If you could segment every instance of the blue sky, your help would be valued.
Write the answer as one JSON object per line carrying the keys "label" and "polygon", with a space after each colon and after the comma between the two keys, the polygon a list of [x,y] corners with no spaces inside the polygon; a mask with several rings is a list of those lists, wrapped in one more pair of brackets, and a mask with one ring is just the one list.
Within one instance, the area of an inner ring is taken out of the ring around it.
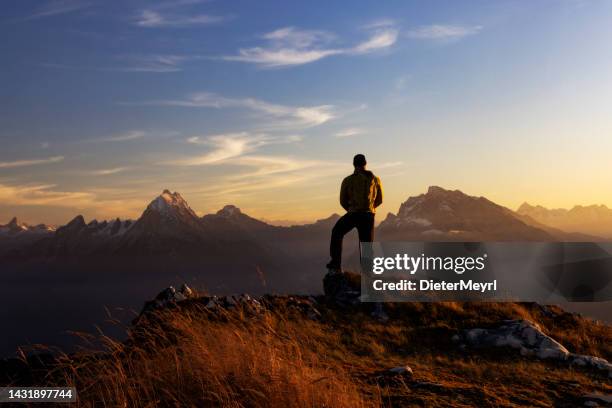
{"label": "blue sky", "polygon": [[402,201],[434,184],[486,197],[513,208],[525,201],[556,207],[597,203],[612,204],[611,134],[612,62],[612,1],[505,1],[271,2],[194,0],[105,2],[93,0],[3,1],[0,22],[2,69],[0,76],[0,222],[16,214],[31,222],[63,222],[80,212],[89,218],[134,217],[164,188],[181,192],[198,213],[207,213],[233,202],[251,215],[273,220],[309,221],[340,210],[337,200],[339,182],[351,171],[350,159],[357,152],[366,153],[372,170],[382,177],[387,197],[381,213],[395,212]]}

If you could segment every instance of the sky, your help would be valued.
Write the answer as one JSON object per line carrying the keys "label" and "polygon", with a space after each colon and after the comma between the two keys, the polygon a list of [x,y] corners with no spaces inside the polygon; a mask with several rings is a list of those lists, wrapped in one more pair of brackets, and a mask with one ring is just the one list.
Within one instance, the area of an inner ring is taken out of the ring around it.
{"label": "sky", "polygon": [[274,221],[307,222],[341,211],[337,197],[341,179],[352,172],[352,155],[364,152],[371,170],[382,179],[386,199],[379,213],[396,212],[402,202],[434,185],[488,198],[515,210],[524,201],[549,207],[612,203],[612,46],[612,2],[603,0],[513,1],[378,1],[322,2],[186,0],[151,1],[51,0],[4,0],[0,8],[0,224],[16,215],[27,222],[63,223],[82,213],[87,219],[134,218],[164,189],[180,192],[199,215],[214,212],[231,203],[253,216]]}

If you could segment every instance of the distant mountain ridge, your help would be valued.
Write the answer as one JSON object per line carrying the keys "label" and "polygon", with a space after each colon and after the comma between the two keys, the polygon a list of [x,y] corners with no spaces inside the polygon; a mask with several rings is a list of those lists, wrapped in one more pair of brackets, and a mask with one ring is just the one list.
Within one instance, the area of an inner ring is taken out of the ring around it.
{"label": "distant mountain ridge", "polygon": [[[335,214],[310,224],[285,227],[272,225],[252,217],[230,204],[213,213],[199,217],[179,193],[165,190],[147,205],[137,220],[86,221],[81,214],[53,232],[41,234],[16,234],[0,238],[0,277],[12,281],[20,281],[27,286],[31,281],[44,282],[59,281],[96,287],[101,298],[123,296],[127,303],[135,293],[143,295],[175,278],[217,294],[242,293],[315,293],[321,289],[321,282],[329,256],[329,241],[332,229],[339,216]],[[540,224],[528,216],[518,214],[483,197],[474,197],[457,190],[449,190],[433,186],[426,193],[406,199],[396,214],[389,214],[376,229],[375,239],[379,241],[549,241],[582,240],[574,235]],[[355,271],[359,264],[359,248],[356,231],[345,237],[343,267]],[[25,240],[14,238],[20,236],[37,237]],[[91,302],[86,296],[81,302]]]}
{"label": "distant mountain ridge", "polygon": [[26,246],[32,243],[40,240],[44,238],[53,236],[56,230],[54,226],[44,224],[30,225],[20,221],[14,216],[7,224],[3,225],[0,224],[0,255],[4,253],[20,247]]}
{"label": "distant mountain ridge", "polygon": [[44,224],[32,225],[19,221],[17,217],[13,217],[6,225],[0,225],[0,236],[4,236],[22,234],[43,234],[55,232],[55,228],[56,227]]}
{"label": "distant mountain ridge", "polygon": [[547,226],[560,229],[569,232],[574,232],[599,236],[607,238],[612,238],[612,210],[604,205],[595,205],[585,206],[577,205],[570,209],[549,209],[539,205],[534,206],[525,202],[518,208],[517,213],[521,215],[525,215],[530,217],[536,221]]}
{"label": "distant mountain ridge", "polygon": [[[31,246],[23,248],[23,255],[51,256],[73,254],[77,255],[115,253],[124,255],[149,253],[157,255],[189,253],[202,255],[202,248],[206,246],[208,253],[221,246],[227,251],[230,243],[234,243],[233,250],[248,253],[268,253],[272,259],[275,252],[290,254],[298,243],[311,248],[326,248],[331,229],[339,216],[335,214],[311,224],[291,226],[275,226],[247,215],[234,205],[227,205],[217,212],[199,217],[179,193],[166,190],[151,201],[137,220],[87,221],[80,215],[56,230],[43,224],[32,227],[13,219],[9,224],[0,227],[0,237],[24,235],[35,237],[22,242]],[[449,190],[436,186],[430,186],[426,193],[408,198],[400,207],[397,214],[389,213],[377,228],[376,240],[459,241],[585,241],[602,240],[596,236],[569,232],[551,222],[571,215],[586,212],[596,219],[604,219],[610,211],[605,206],[577,207],[571,210],[552,210],[523,204],[517,213],[482,197],[470,196],[458,190]],[[323,257],[328,256],[324,252],[316,255]]]}

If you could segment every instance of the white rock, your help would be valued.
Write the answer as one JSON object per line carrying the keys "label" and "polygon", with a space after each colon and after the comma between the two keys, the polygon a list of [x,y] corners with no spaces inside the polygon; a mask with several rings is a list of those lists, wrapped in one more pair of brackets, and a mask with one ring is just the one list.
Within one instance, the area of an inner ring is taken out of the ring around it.
{"label": "white rock", "polygon": [[553,359],[561,361],[567,361],[574,365],[593,368],[607,372],[609,378],[612,378],[612,365],[605,359],[593,356],[581,355],[570,353],[563,345],[544,333],[536,323],[526,320],[506,320],[498,328],[488,329],[477,328],[463,331],[458,341],[454,335],[452,340],[459,343],[463,350],[467,345],[474,347],[507,347],[518,349],[522,356],[534,356],[540,359]]}
{"label": "white rock", "polygon": [[389,373],[393,375],[411,375],[413,374],[413,370],[409,366],[405,365],[406,366],[400,366],[394,367],[388,370]]}

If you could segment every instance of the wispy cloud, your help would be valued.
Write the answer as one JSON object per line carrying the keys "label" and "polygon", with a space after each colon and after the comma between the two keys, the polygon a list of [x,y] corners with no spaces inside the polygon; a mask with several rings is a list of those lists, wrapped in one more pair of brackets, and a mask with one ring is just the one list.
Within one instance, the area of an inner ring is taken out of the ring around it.
{"label": "wispy cloud", "polygon": [[116,58],[121,61],[115,66],[81,66],[65,64],[51,63],[42,63],[41,66],[54,69],[73,70],[92,70],[97,71],[128,72],[140,73],[144,72],[155,73],[169,73],[182,71],[185,64],[190,61],[201,59],[201,57],[196,55],[189,55],[156,54],[152,55],[121,55]]}
{"label": "wispy cloud", "polygon": [[209,2],[211,0],[164,0],[164,1],[154,5],[149,8],[160,10],[178,8],[186,6],[190,6]]}
{"label": "wispy cloud", "polygon": [[387,162],[376,164],[375,165],[375,166],[377,170],[391,168],[399,167],[404,165],[404,162],[400,161],[396,161],[394,162]]}
{"label": "wispy cloud", "polygon": [[366,54],[391,47],[396,41],[400,31],[391,25],[377,25],[368,29],[371,33],[368,39],[352,47],[332,47],[332,42],[337,38],[334,34],[320,30],[305,30],[287,26],[265,34],[261,38],[266,41],[266,45],[239,49],[237,55],[222,56],[223,60],[252,63],[265,68],[286,67],[311,63],[330,56],[343,54],[347,55]]}
{"label": "wispy cloud", "polygon": [[91,174],[94,175],[100,176],[111,175],[123,172],[127,170],[129,168],[125,167],[114,167],[116,168],[103,169],[92,171]]}
{"label": "wispy cloud", "polygon": [[[231,175],[220,181],[219,185],[211,187],[208,191],[212,194],[242,194],[264,190],[273,190],[295,184],[305,183],[309,180],[320,180],[338,174],[344,174],[347,170],[347,163],[298,158],[291,156],[246,155],[233,160],[232,164],[245,167],[247,171]],[[379,163],[375,165],[377,170],[402,167],[403,162],[398,162]]]}
{"label": "wispy cloud", "polygon": [[218,164],[252,151],[256,149],[264,143],[262,136],[258,135],[253,136],[243,131],[243,133],[216,135],[204,138],[198,137],[192,137],[188,139],[189,143],[206,145],[211,147],[211,150],[205,154],[190,158],[174,161],[169,164],[189,166],[214,164]]}
{"label": "wispy cloud", "polygon": [[194,192],[207,197],[216,197],[220,196],[233,198],[256,193],[260,191],[265,191],[281,189],[289,186],[307,182],[309,180],[320,180],[333,174],[342,172],[346,170],[346,164],[299,158],[290,156],[248,155],[234,159],[232,163],[247,170],[219,179],[216,185]]}
{"label": "wispy cloud", "polygon": [[351,51],[353,53],[360,54],[364,54],[391,47],[397,40],[399,34],[399,30],[392,28],[385,27],[376,30],[374,34],[367,40],[361,43],[354,47]]}
{"label": "wispy cloud", "polygon": [[167,164],[187,166],[209,165],[226,163],[232,159],[232,164],[241,163],[233,160],[253,152],[266,145],[292,143],[302,140],[299,136],[295,135],[283,136],[285,137],[262,134],[251,134],[247,132],[240,132],[205,136],[194,136],[187,139],[188,143],[205,146],[211,148],[206,153],[192,157],[177,160],[169,162]]}
{"label": "wispy cloud", "polygon": [[275,104],[253,98],[230,98],[206,92],[194,94],[185,99],[152,101],[140,103],[146,105],[170,106],[221,109],[226,108],[238,108],[251,110],[276,119],[281,120],[277,124],[278,126],[293,127],[311,127],[321,125],[335,118],[333,105],[305,106],[290,106]]}
{"label": "wispy cloud", "polygon": [[196,58],[192,56],[170,55],[146,55],[144,56],[135,56],[123,57],[127,60],[127,65],[123,67],[107,68],[105,70],[129,72],[145,72],[160,73],[176,72],[184,70],[182,66],[186,61]]}
{"label": "wispy cloud", "polygon": [[326,47],[327,44],[334,39],[334,35],[325,31],[315,30],[301,30],[294,27],[285,27],[265,34],[261,37],[268,43],[263,47],[243,48],[238,51],[238,55],[221,57],[229,61],[236,61],[254,63],[266,67],[277,67],[297,65],[313,62],[331,55],[339,54],[343,50]]}
{"label": "wispy cloud", "polygon": [[196,136],[188,138],[186,142],[209,148],[206,153],[164,163],[168,165],[185,166],[219,165],[229,164],[240,169],[217,179],[214,185],[199,190],[194,193],[208,197],[222,196],[228,199],[264,190],[272,190],[303,182],[308,179],[318,177],[328,169],[336,164],[314,160],[285,156],[278,156],[264,155],[258,152],[262,147],[273,144],[293,143],[302,139],[297,135],[279,136],[263,134],[251,134],[247,132],[241,132],[207,136]]}
{"label": "wispy cloud", "polygon": [[47,205],[56,204],[60,202],[78,200],[91,196],[86,193],[71,193],[51,190],[57,186],[47,184],[19,186],[15,186],[0,184],[0,194],[3,204],[16,205]]}
{"label": "wispy cloud", "polygon": [[102,138],[89,140],[89,142],[97,143],[114,142],[122,142],[135,140],[143,138],[147,135],[147,132],[140,130],[134,130]]}
{"label": "wispy cloud", "polygon": [[336,137],[341,138],[354,136],[359,135],[365,133],[365,130],[360,128],[346,128],[348,129],[343,129],[339,131],[335,134]]}
{"label": "wispy cloud", "polygon": [[64,156],[56,156],[40,159],[32,159],[26,160],[8,161],[0,162],[0,168],[11,168],[41,165],[60,162],[64,160]]}
{"label": "wispy cloud", "polygon": [[406,34],[409,38],[433,40],[456,40],[479,33],[483,27],[478,25],[472,26],[451,25],[436,24],[432,25],[422,26],[407,32]]}
{"label": "wispy cloud", "polygon": [[201,25],[208,25],[222,22],[227,20],[228,17],[205,14],[198,14],[194,15],[188,14],[169,14],[158,9],[158,10],[147,9],[140,12],[134,21],[134,24],[138,26],[147,28],[168,27],[185,27]]}
{"label": "wispy cloud", "polygon": [[40,7],[27,17],[26,20],[31,20],[71,13],[91,6],[91,2],[79,0],[56,0],[48,2]]}
{"label": "wispy cloud", "polygon": [[0,183],[0,201],[2,205],[15,206],[30,206],[57,207],[72,208],[80,211],[85,210],[98,212],[104,216],[117,216],[136,215],[142,210],[143,198],[109,198],[108,194],[99,194],[94,191],[66,191],[59,189],[57,185],[51,184],[13,185]]}
{"label": "wispy cloud", "polygon": [[318,166],[323,164],[323,162],[316,160],[298,159],[294,157],[278,156],[251,155],[239,158],[236,162],[236,164],[249,167],[255,170],[246,173],[231,176],[232,180],[247,179],[255,177],[264,177],[286,173],[290,173]]}

